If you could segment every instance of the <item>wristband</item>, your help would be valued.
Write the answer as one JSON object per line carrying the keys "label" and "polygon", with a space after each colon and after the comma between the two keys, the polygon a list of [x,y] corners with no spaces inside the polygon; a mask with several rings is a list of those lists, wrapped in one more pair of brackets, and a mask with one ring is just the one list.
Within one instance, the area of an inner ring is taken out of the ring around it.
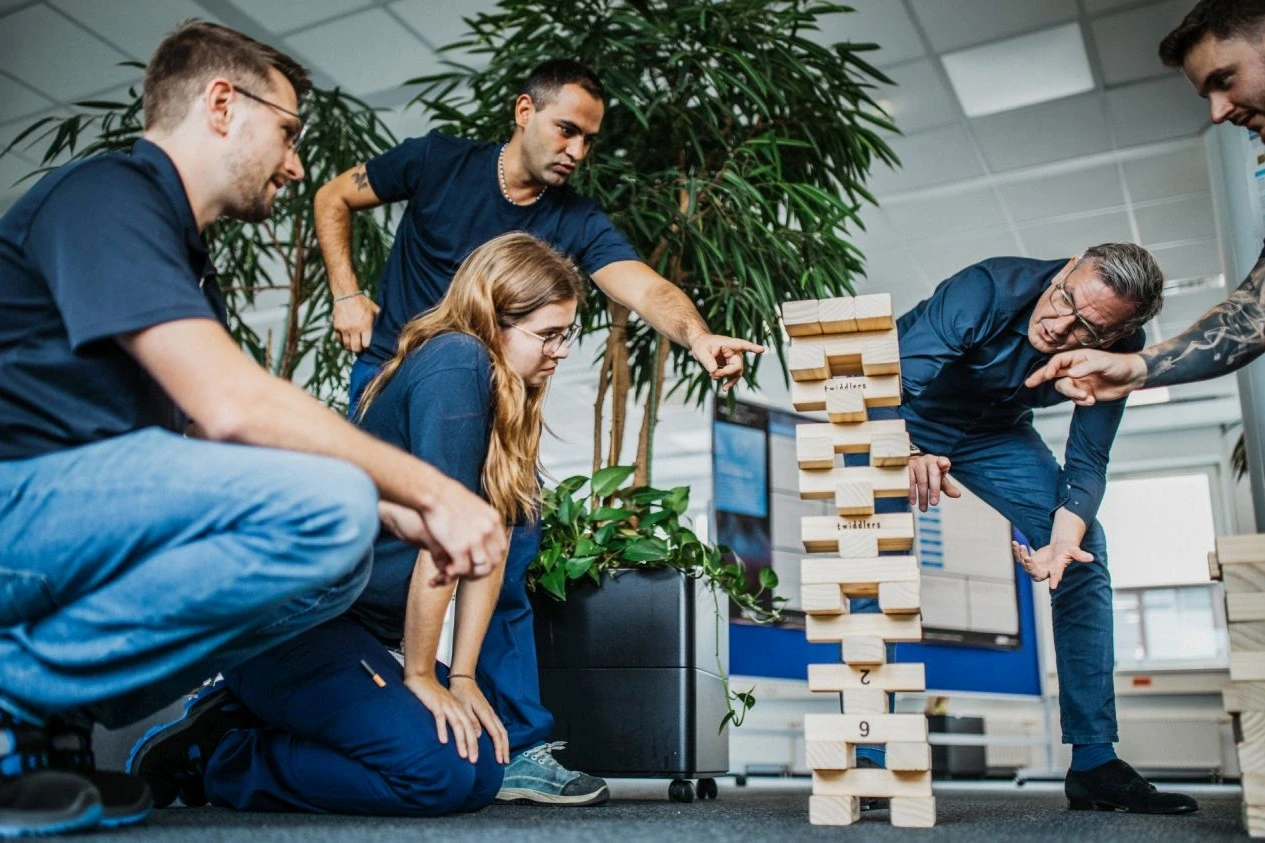
{"label": "wristband", "polygon": [[337,303],[360,296],[367,296],[367,292],[364,290],[360,290],[355,293],[336,297],[333,299],[333,303]]}
{"label": "wristband", "polygon": [[463,674],[449,673],[449,679],[460,678],[465,678],[470,679],[474,682],[474,676]]}

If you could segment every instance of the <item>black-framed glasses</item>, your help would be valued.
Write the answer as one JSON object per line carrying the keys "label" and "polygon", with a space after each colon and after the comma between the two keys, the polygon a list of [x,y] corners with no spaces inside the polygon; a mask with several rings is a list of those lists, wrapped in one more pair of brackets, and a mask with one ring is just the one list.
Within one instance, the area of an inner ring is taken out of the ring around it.
{"label": "black-framed glasses", "polygon": [[563,331],[551,331],[545,334],[538,334],[515,324],[509,326],[519,331],[542,342],[542,353],[549,356],[555,355],[563,348],[570,348],[578,336],[581,326],[577,323],[573,323]]}
{"label": "black-framed glasses", "polygon": [[239,86],[235,86],[235,90],[243,96],[272,108],[284,114],[294,118],[300,123],[297,131],[288,128],[289,135],[287,141],[291,151],[297,151],[309,129],[309,125],[299,114],[266,99],[258,96]]}
{"label": "black-framed glasses", "polygon": [[1071,295],[1065,290],[1065,278],[1052,284],[1051,303],[1056,313],[1061,317],[1071,316],[1076,320],[1071,334],[1085,347],[1097,347],[1108,343],[1116,339],[1123,333],[1123,328],[1109,331],[1104,330],[1095,325],[1080,314]]}

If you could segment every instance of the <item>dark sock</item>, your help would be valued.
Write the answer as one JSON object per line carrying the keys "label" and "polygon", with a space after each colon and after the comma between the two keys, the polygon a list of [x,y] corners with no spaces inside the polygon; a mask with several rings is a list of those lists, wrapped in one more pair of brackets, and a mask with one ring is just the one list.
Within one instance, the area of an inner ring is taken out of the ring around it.
{"label": "dark sock", "polygon": [[1118,758],[1111,743],[1093,743],[1091,744],[1074,744],[1072,750],[1071,770],[1079,772],[1091,770]]}

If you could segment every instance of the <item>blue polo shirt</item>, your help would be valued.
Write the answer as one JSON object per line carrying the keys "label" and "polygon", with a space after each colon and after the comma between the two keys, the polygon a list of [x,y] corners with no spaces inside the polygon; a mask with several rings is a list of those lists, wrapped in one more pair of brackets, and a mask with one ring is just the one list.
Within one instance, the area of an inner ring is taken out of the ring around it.
{"label": "blue polo shirt", "polygon": [[207,252],[176,168],[160,147],[140,139],[129,153],[108,154],[63,166],[42,178],[0,220],[0,459],[29,458],[83,445],[153,425],[182,431],[185,420],[169,396],[113,338],[169,321],[189,318],[224,319],[224,307]]}
{"label": "blue polo shirt", "polygon": [[528,231],[572,258],[589,275],[613,262],[640,259],[632,247],[595,202],[580,195],[567,186],[548,189],[536,203],[520,206],[509,202],[501,193],[498,175],[499,144],[474,141],[434,132],[422,138],[412,139],[366,163],[366,174],[375,193],[383,202],[408,201],[381,279],[377,303],[380,308],[370,345],[359,359],[376,367],[394,355],[400,329],[408,321],[439,303],[459,265],[473,250],[494,237],[513,231]]}
{"label": "blue polo shirt", "polygon": [[[932,295],[898,319],[903,399],[899,412],[909,420],[914,444],[928,453],[951,455],[955,445],[971,434],[999,433],[1016,426],[1031,424],[1033,408],[1049,406],[1067,400],[1049,382],[1031,390],[1023,385],[1026,377],[1049,360],[1028,342],[1028,324],[1039,298],[1067,261],[1046,261],[1004,256],[980,262],[943,281]],[[1065,454],[1060,505],[1091,524],[1103,498],[1109,454],[1125,408],[1123,400],[1074,409]],[[1145,334],[1140,330],[1110,346],[1112,352],[1135,352],[1145,347]]]}
{"label": "blue polo shirt", "polygon": [[[468,334],[449,333],[436,336],[405,358],[394,375],[356,424],[371,434],[422,459],[475,493],[483,495],[482,474],[493,423],[492,367],[489,354],[480,341]],[[381,640],[394,644],[402,638],[409,585],[418,550],[384,531],[375,542],[373,576],[352,609],[357,618]]]}

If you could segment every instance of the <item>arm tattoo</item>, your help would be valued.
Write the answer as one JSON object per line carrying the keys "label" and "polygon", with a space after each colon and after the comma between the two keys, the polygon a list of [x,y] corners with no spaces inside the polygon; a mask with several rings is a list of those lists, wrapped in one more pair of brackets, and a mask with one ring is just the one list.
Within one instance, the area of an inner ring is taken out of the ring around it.
{"label": "arm tattoo", "polygon": [[1211,378],[1231,372],[1248,364],[1265,352],[1265,252],[1243,283],[1222,303],[1211,309],[1181,335],[1140,352],[1148,371],[1146,386],[1172,385]]}
{"label": "arm tattoo", "polygon": [[363,167],[359,167],[352,173],[352,177],[356,185],[357,189],[363,190],[370,186],[366,171]]}

